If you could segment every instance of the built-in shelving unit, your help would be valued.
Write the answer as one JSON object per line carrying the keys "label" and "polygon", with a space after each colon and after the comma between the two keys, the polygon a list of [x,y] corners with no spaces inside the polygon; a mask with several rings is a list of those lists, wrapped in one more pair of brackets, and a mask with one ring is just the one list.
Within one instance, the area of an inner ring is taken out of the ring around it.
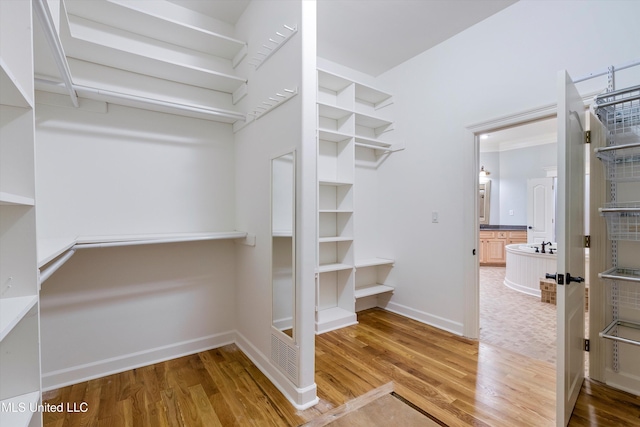
{"label": "built-in shelving unit", "polygon": [[[620,360],[638,359],[638,346],[640,346],[640,265],[637,255],[640,251],[640,202],[629,200],[640,196],[640,85],[622,90],[608,92],[596,97],[596,113],[609,132],[607,146],[596,148],[596,155],[603,163],[608,184],[608,203],[599,209],[607,224],[607,236],[610,242],[611,268],[599,274],[606,285],[609,309],[607,318],[610,323],[598,335],[613,342],[612,347],[611,368],[616,374],[622,369]],[[625,350],[617,344],[625,344]],[[627,265],[618,265],[623,262]]]}
{"label": "built-in shelving unit", "polygon": [[15,426],[42,426],[41,413],[30,410],[41,400],[39,333],[39,287],[37,271],[35,216],[35,172],[34,159],[35,135],[32,39],[32,7],[30,1],[1,1],[0,6],[0,380],[0,425]]}
{"label": "built-in shelving unit", "polygon": [[[393,122],[381,116],[379,109],[391,103],[391,95],[323,70],[319,70],[317,99],[318,121],[318,268],[316,332],[320,333],[356,323],[356,299],[393,291],[392,287],[379,283],[377,273],[379,268],[388,270],[393,264],[393,260],[366,260],[357,264],[355,256],[355,216],[354,207],[356,147],[360,146],[378,152],[391,151],[392,144],[384,138],[384,134],[393,128]],[[360,284],[364,277],[372,283]]]}

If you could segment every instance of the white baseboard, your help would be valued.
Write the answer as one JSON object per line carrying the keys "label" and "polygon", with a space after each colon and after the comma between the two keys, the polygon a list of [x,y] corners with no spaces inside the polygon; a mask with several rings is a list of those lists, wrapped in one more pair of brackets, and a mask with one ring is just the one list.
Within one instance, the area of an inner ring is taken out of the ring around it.
{"label": "white baseboard", "polygon": [[387,310],[418,321],[452,333],[458,335],[463,336],[463,324],[460,322],[456,322],[418,310],[393,302],[389,302],[380,306]]}
{"label": "white baseboard", "polygon": [[241,334],[237,332],[236,337],[236,344],[243,352],[258,368],[280,391],[295,408],[302,411],[315,405],[320,401],[317,395],[317,387],[315,383],[307,387],[301,388],[295,386],[277,367],[272,364],[268,358],[253,345]]}
{"label": "white baseboard", "polygon": [[635,395],[640,397],[640,377],[629,373],[619,372],[615,372],[610,368],[606,368],[606,384],[612,387]]}
{"label": "white baseboard", "polygon": [[42,372],[42,386],[44,391],[55,389],[93,379],[165,361],[234,343],[236,335],[235,330],[181,342],[169,345],[101,360],[90,363],[49,372]]}

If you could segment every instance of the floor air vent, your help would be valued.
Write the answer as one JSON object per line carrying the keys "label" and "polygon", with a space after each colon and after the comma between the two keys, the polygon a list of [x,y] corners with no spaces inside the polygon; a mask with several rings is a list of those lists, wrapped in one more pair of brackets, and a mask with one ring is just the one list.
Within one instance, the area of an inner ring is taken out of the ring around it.
{"label": "floor air vent", "polygon": [[298,349],[295,345],[284,340],[280,337],[272,334],[271,341],[272,348],[271,349],[271,359],[274,364],[279,367],[286,376],[293,381],[297,382],[298,373],[297,356]]}

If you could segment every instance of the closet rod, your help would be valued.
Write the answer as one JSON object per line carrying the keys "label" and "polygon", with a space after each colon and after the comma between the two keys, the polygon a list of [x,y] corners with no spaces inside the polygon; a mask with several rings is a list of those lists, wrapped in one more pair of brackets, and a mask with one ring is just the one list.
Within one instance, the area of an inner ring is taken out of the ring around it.
{"label": "closet rod", "polygon": [[219,233],[203,236],[180,237],[170,238],[147,239],[124,241],[103,242],[97,243],[78,243],[74,245],[72,249],[104,248],[153,244],[174,243],[183,242],[230,239],[239,239],[247,237],[247,233],[243,232],[226,232],[224,233]]}
{"label": "closet rod", "polygon": [[[220,110],[201,107],[189,106],[189,105],[159,100],[133,95],[125,94],[118,92],[100,89],[79,85],[73,85],[74,90],[80,91],[82,96],[83,93],[106,97],[110,97],[153,105],[178,109],[186,111],[198,113],[236,120],[246,121],[246,117],[244,114],[226,110]],[[64,83],[42,78],[35,78],[34,82],[58,87],[62,87]]]}
{"label": "closet rod", "polygon": [[57,34],[53,23],[53,19],[48,8],[44,3],[45,0],[33,0],[33,5],[37,16],[42,25],[45,37],[52,51],[52,55],[61,76],[64,81],[64,85],[71,99],[72,103],[75,107],[79,107],[77,95],[73,86],[71,74],[66,58],[63,47]]}
{"label": "closet rod", "polygon": [[150,98],[135,95],[131,95],[113,91],[77,85],[73,87],[78,91],[97,95],[110,97],[152,105],[164,107],[174,108],[186,111],[205,114],[223,118],[233,119],[246,121],[246,115],[226,110],[213,109],[193,106],[167,101],[158,100]]}
{"label": "closet rod", "polygon": [[[595,72],[577,79],[574,79],[573,82],[576,83],[588,80],[590,79],[608,74],[610,70],[608,68],[603,70]],[[635,60],[628,63],[613,67],[613,71],[618,71],[640,65],[640,60]]]}
{"label": "closet rod", "polygon": [[50,266],[40,273],[40,283],[45,281],[66,262],[70,258],[74,255],[75,251],[73,247],[57,260]]}

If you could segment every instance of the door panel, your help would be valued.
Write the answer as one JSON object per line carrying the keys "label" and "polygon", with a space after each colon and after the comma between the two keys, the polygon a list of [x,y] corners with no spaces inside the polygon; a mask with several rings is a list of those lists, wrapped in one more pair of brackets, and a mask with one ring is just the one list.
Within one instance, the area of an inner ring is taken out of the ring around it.
{"label": "door panel", "polygon": [[554,237],[553,227],[554,223],[554,201],[553,178],[536,178],[527,180],[528,193],[527,202],[528,243],[537,243],[553,241]]}
{"label": "door panel", "polygon": [[565,280],[557,280],[557,398],[556,425],[563,427],[567,425],[576,402],[584,377],[584,282],[569,282],[568,275],[583,278],[585,265],[584,250],[584,182],[585,178],[584,117],[585,109],[583,101],[566,71],[561,71],[558,76],[558,177],[557,222],[556,232],[558,244],[557,259],[557,274]]}

